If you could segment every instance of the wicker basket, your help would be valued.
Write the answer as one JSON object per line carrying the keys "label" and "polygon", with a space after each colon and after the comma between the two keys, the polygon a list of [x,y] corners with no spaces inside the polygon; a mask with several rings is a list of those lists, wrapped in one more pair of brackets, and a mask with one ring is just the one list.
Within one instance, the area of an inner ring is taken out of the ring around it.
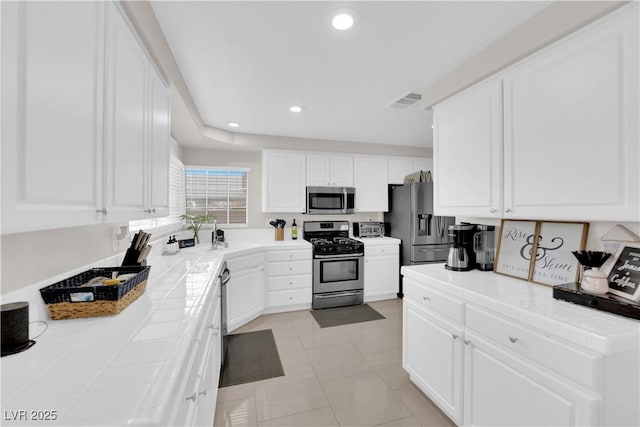
{"label": "wicker basket", "polygon": [[[48,309],[50,316],[53,320],[107,316],[118,314],[144,293],[150,269],[150,266],[136,267],[122,267],[94,268],[40,289],[41,295]],[[137,275],[118,285],[102,286],[83,286],[93,278],[101,276],[111,278],[114,271],[117,275],[133,273]]]}

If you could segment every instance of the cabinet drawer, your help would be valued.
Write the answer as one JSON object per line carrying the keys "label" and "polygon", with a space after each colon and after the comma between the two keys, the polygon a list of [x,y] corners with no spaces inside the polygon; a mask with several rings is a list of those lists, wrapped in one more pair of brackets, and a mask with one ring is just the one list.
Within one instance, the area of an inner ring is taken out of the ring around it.
{"label": "cabinet drawer", "polygon": [[312,262],[310,259],[306,261],[280,262],[270,262],[267,269],[269,277],[277,276],[310,274],[312,270]]}
{"label": "cabinet drawer", "polygon": [[241,270],[249,269],[253,267],[263,265],[264,261],[264,257],[262,252],[253,254],[231,258],[227,260],[227,265],[231,272],[233,274]]}
{"label": "cabinet drawer", "polygon": [[504,346],[510,350],[526,357],[540,364],[555,370],[561,374],[592,388],[597,386],[596,372],[599,356],[587,352],[561,342],[554,338],[543,334],[527,327],[519,325],[512,320],[479,308],[467,305],[465,314],[466,326]]}
{"label": "cabinet drawer", "polygon": [[403,289],[405,297],[413,301],[420,306],[439,313],[457,322],[462,323],[464,319],[464,302],[444,295],[410,279],[403,278]]}
{"label": "cabinet drawer", "polygon": [[273,307],[293,305],[304,304],[311,304],[312,298],[312,289],[311,287],[304,289],[299,289],[283,291],[272,291],[268,293],[268,306]]}
{"label": "cabinet drawer", "polygon": [[399,254],[399,245],[386,245],[382,246],[365,246],[365,256],[367,257],[387,255],[395,255]]}
{"label": "cabinet drawer", "polygon": [[312,256],[311,248],[307,250],[299,250],[277,251],[271,251],[267,252],[267,261],[270,262],[295,261],[296,260],[311,260]]}
{"label": "cabinet drawer", "polygon": [[312,277],[309,273],[304,275],[286,276],[268,277],[268,291],[284,290],[306,288],[310,288],[312,285]]}

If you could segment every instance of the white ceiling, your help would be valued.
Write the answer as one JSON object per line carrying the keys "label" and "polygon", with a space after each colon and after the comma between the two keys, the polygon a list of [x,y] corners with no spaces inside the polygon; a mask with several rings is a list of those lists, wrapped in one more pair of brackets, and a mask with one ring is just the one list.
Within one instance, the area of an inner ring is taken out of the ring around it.
{"label": "white ceiling", "polygon": [[[151,1],[152,7],[193,99],[205,125],[229,130],[227,123],[234,120],[242,125],[235,131],[245,133],[424,147],[432,146],[431,113],[418,104],[402,110],[389,109],[388,104],[410,91],[421,91],[428,85],[545,7],[549,2],[453,1],[373,2],[287,2]],[[339,32],[331,27],[332,12],[345,7],[355,10],[359,16],[355,26],[351,30]],[[306,107],[302,114],[290,113],[287,108],[295,103]]]}

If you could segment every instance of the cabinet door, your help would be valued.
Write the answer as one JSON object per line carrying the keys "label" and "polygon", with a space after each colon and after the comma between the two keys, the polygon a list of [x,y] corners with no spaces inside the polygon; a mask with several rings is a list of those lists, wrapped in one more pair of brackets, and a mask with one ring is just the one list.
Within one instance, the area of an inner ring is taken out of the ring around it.
{"label": "cabinet door", "polygon": [[147,81],[146,73],[148,60],[141,46],[116,5],[109,2],[108,27],[107,83],[106,122],[106,207],[108,211],[106,219],[111,221],[137,219],[145,217],[145,150],[146,126],[145,109],[147,105],[146,95]]}
{"label": "cabinet door", "polygon": [[449,101],[434,108],[434,210],[436,215],[465,215],[483,217],[500,216],[502,207],[502,117],[501,84],[499,80],[491,80],[466,91]]}
{"label": "cabinet door", "polygon": [[384,212],[388,211],[388,163],[386,158],[361,156],[355,156],[354,161],[354,182],[356,190],[355,201],[357,212]]}
{"label": "cabinet door", "polygon": [[298,152],[264,150],[262,158],[262,212],[293,213],[305,212],[306,207],[306,186],[305,182],[306,172],[306,154]]}
{"label": "cabinet door", "polygon": [[149,104],[150,135],[148,149],[149,147],[149,172],[147,176],[149,180],[147,187],[148,195],[148,202],[147,209],[152,216],[167,216],[169,212],[169,143],[170,125],[169,112],[170,108],[168,90],[155,70],[149,64],[149,87],[150,91]]}
{"label": "cabinet door", "polygon": [[231,331],[255,318],[261,314],[264,308],[264,267],[258,267],[247,271],[232,272],[232,276],[231,281],[227,284],[228,330]]}
{"label": "cabinet door", "polygon": [[307,177],[307,186],[324,186],[331,185],[331,160],[329,155],[313,153],[309,153],[306,157]]}
{"label": "cabinet door", "polygon": [[365,252],[364,287],[364,296],[367,301],[378,299],[396,295],[399,290],[399,254],[384,256],[377,256],[367,257]]}
{"label": "cabinet door", "polygon": [[542,53],[524,62],[504,76],[505,112],[505,216],[549,219],[638,221],[640,205],[638,110],[638,12],[633,13],[610,17],[591,28],[568,38]]}
{"label": "cabinet door", "polygon": [[454,326],[440,318],[428,313],[406,299],[403,303],[403,367],[410,374],[411,380],[451,418],[456,424],[460,425],[462,420],[462,329]]}
{"label": "cabinet door", "polygon": [[354,183],[354,173],[353,156],[343,155],[331,155],[331,185],[352,187]]}
{"label": "cabinet door", "polygon": [[389,184],[403,184],[405,176],[410,174],[416,171],[414,168],[414,160],[410,158],[389,158],[388,163],[388,178]]}
{"label": "cabinet door", "polygon": [[98,211],[102,208],[102,104],[105,2],[2,2],[2,196],[2,233],[17,232],[100,223],[103,219]]}
{"label": "cabinet door", "polygon": [[587,394],[554,374],[543,370],[525,361],[522,356],[504,350],[482,339],[471,332],[467,332],[465,339],[464,396],[465,406],[464,425],[521,426],[527,425],[546,426],[556,426],[593,425],[598,424],[598,397]]}

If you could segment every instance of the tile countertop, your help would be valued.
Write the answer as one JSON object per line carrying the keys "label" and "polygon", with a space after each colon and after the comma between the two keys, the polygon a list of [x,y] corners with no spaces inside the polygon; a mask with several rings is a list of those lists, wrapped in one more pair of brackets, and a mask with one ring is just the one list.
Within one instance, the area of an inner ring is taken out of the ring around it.
{"label": "tile countertop", "polygon": [[368,246],[386,245],[395,244],[400,244],[401,240],[396,238],[388,237],[382,237],[362,238],[354,237],[354,239],[358,240],[365,243],[365,247]]}
{"label": "tile countertop", "polygon": [[640,322],[635,320],[576,305],[568,302],[555,300],[552,295],[552,287],[533,283],[493,273],[476,270],[465,272],[457,272],[446,270],[442,264],[427,264],[423,265],[402,267],[401,274],[407,278],[411,279],[475,304],[535,327],[543,333],[564,339],[572,343],[600,354],[611,354],[639,347],[640,333]]}
{"label": "tile countertop", "polygon": [[[170,394],[179,378],[177,369],[186,355],[186,346],[194,335],[198,318],[205,301],[214,291],[211,287],[225,257],[262,250],[312,248],[305,240],[260,241],[232,241],[227,249],[213,250],[210,245],[201,244],[193,248],[182,249],[175,255],[159,255],[160,242],[149,259],[151,269],[145,293],[129,307],[116,316],[53,321],[49,319],[38,289],[70,275],[64,275],[17,292],[3,295],[3,303],[27,299],[30,303],[30,321],[46,319],[49,327],[28,351],[0,359],[2,378],[2,414],[26,410],[26,421],[3,419],[3,425],[112,425],[161,424],[166,421],[173,403]],[[32,419],[31,411],[56,411],[56,419],[48,421]],[[32,336],[37,335],[39,324],[30,326]]]}

